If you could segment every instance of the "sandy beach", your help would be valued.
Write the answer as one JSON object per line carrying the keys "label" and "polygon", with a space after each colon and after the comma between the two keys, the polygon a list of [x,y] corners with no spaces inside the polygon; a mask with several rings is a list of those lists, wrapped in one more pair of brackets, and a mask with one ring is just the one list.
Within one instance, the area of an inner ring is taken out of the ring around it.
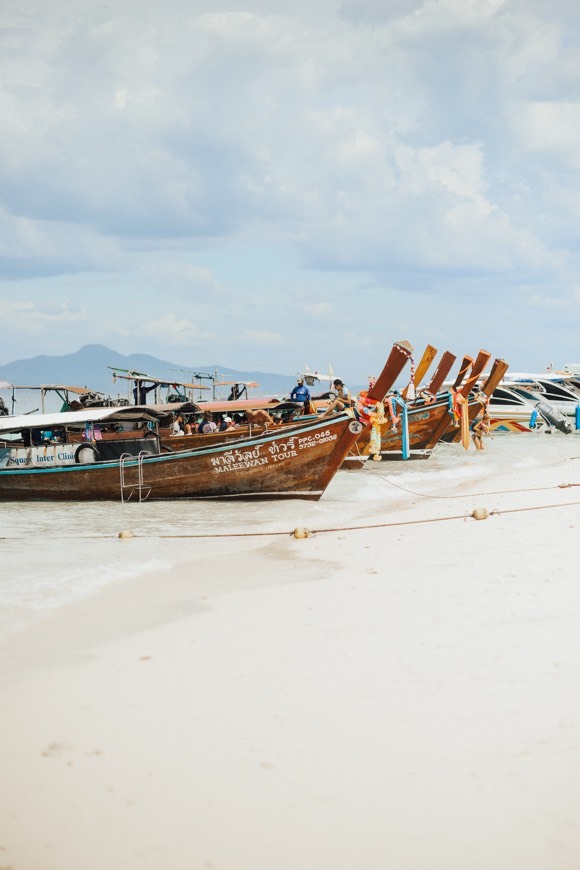
{"label": "sandy beach", "polygon": [[[90,595],[54,610],[8,634],[0,645],[0,770],[0,870],[298,870],[466,870],[574,870],[579,866],[580,718],[580,588],[577,565],[580,500],[580,442],[571,435],[542,459],[489,473],[492,451],[502,452],[497,438],[484,455],[468,454],[469,476],[439,481],[436,493],[421,483],[420,469],[393,511],[374,502],[359,511],[355,528],[315,526],[316,512],[295,505],[296,526],[305,517],[316,533],[302,540],[285,533],[238,536],[169,538],[148,534],[125,540],[112,536],[90,545],[108,558],[155,560],[162,568],[114,582]],[[470,516],[477,506],[491,512],[483,521]]]}

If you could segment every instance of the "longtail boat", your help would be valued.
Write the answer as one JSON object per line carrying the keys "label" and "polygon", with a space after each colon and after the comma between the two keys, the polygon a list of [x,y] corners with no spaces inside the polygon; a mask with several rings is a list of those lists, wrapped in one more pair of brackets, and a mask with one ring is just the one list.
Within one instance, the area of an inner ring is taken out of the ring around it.
{"label": "longtail boat", "polygon": [[[447,413],[442,415],[438,423],[432,430],[427,447],[432,450],[437,443],[445,438],[448,433],[457,423],[461,416],[463,405],[471,407],[474,400],[472,392],[477,380],[492,355],[487,351],[481,349],[474,362],[470,357],[463,357],[459,372],[452,387],[442,394],[446,402]],[[462,431],[466,431],[464,426]]]}
{"label": "longtail boat", "polygon": [[[335,419],[301,424],[279,432],[240,441],[178,452],[160,453],[158,436],[153,430],[149,437],[140,429],[131,438],[97,440],[88,444],[67,440],[24,446],[5,443],[0,450],[0,500],[124,500],[131,497],[140,499],[205,498],[244,496],[308,498],[316,500],[322,495],[362,426],[347,415],[337,415]],[[120,423],[128,418],[121,412],[108,413],[100,409],[89,416],[84,412],[68,412],[58,415],[34,415],[28,419],[14,417],[9,427],[31,425],[38,431],[78,429],[90,422],[94,428]],[[152,411],[132,416],[132,423],[156,422],[156,413]],[[1,424],[0,435],[7,427]]]}
{"label": "longtail boat", "polygon": [[[409,396],[409,388],[387,396],[384,401],[384,415],[374,422],[374,431],[364,429],[346,461],[351,463],[355,454],[365,458],[374,457],[386,459],[397,458],[426,458],[438,439],[434,439],[434,431],[440,427],[442,420],[447,425],[449,418],[450,400],[448,391],[441,392],[441,387],[457,358],[447,350],[442,356],[436,370],[427,387],[417,392],[413,401],[405,400],[404,396]],[[413,387],[417,391],[423,375],[427,369],[421,367],[425,357],[425,353],[413,380]],[[433,361],[432,347],[428,345],[426,353]]]}
{"label": "longtail boat", "polygon": [[[365,425],[346,413],[339,413],[330,418],[316,418],[232,443],[225,442],[177,452],[162,452],[158,429],[161,413],[152,407],[128,406],[120,408],[99,408],[52,414],[30,414],[0,419],[0,500],[36,501],[45,500],[65,501],[196,498],[296,498],[319,500]],[[375,399],[382,398],[395,381],[413,349],[405,342],[395,343],[372,394]],[[103,429],[114,431],[123,426],[122,437],[103,437]],[[71,433],[85,432],[85,440],[80,443]]]}
{"label": "longtail boat", "polygon": [[[473,366],[470,374],[454,395],[455,403],[454,412],[449,421],[446,429],[439,434],[440,439],[449,442],[461,442],[466,449],[469,445],[470,433],[470,428],[487,406],[489,399],[502,380],[509,367],[508,363],[502,359],[495,359],[490,371],[479,386],[477,382],[491,356],[488,352],[481,351]],[[481,366],[475,366],[479,359]],[[482,359],[487,354],[487,360]]]}

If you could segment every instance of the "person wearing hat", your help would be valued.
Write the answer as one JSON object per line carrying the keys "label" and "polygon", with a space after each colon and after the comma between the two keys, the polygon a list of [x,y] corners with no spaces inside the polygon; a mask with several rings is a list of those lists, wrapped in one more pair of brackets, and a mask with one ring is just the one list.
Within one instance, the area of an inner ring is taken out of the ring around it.
{"label": "person wearing hat", "polygon": [[308,388],[304,383],[303,378],[299,376],[297,379],[297,384],[290,393],[290,400],[303,403],[304,407],[304,412],[307,413],[310,404],[311,398],[310,390]]}
{"label": "person wearing hat", "polygon": [[337,378],[333,382],[333,388],[332,393],[335,397],[325,412],[324,416],[327,416],[335,412],[340,412],[352,406],[349,389],[344,384],[341,379]]}
{"label": "person wearing hat", "polygon": [[336,378],[333,382],[334,389],[336,393],[336,396],[345,407],[351,405],[350,393],[348,389],[344,384],[341,379]]}

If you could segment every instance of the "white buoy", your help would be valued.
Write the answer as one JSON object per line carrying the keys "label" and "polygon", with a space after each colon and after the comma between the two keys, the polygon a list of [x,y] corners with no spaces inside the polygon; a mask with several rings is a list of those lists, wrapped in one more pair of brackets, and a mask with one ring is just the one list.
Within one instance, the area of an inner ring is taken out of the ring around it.
{"label": "white buoy", "polygon": [[487,508],[483,507],[475,508],[471,514],[472,517],[477,520],[481,520],[485,519],[489,517],[489,512]]}
{"label": "white buoy", "polygon": [[295,538],[300,539],[311,537],[312,533],[309,529],[302,527],[296,527],[292,533]]}
{"label": "white buoy", "polygon": [[121,530],[118,534],[118,538],[123,539],[127,539],[134,538],[135,534],[130,530]]}

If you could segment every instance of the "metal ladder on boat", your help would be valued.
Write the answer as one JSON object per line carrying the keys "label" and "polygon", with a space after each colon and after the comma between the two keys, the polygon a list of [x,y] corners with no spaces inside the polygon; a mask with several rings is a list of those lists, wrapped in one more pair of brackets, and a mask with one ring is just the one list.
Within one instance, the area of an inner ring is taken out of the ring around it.
{"label": "metal ladder on boat", "polygon": [[[137,456],[127,453],[122,454],[119,461],[121,502],[129,501],[134,494],[138,493],[138,500],[140,503],[148,498],[151,491],[151,487],[145,487],[143,479],[143,458],[149,455],[145,451],[141,451]],[[126,473],[128,470],[127,465],[128,461],[137,459],[136,467],[132,465],[128,468],[136,470],[137,479],[136,482],[127,482]]]}

